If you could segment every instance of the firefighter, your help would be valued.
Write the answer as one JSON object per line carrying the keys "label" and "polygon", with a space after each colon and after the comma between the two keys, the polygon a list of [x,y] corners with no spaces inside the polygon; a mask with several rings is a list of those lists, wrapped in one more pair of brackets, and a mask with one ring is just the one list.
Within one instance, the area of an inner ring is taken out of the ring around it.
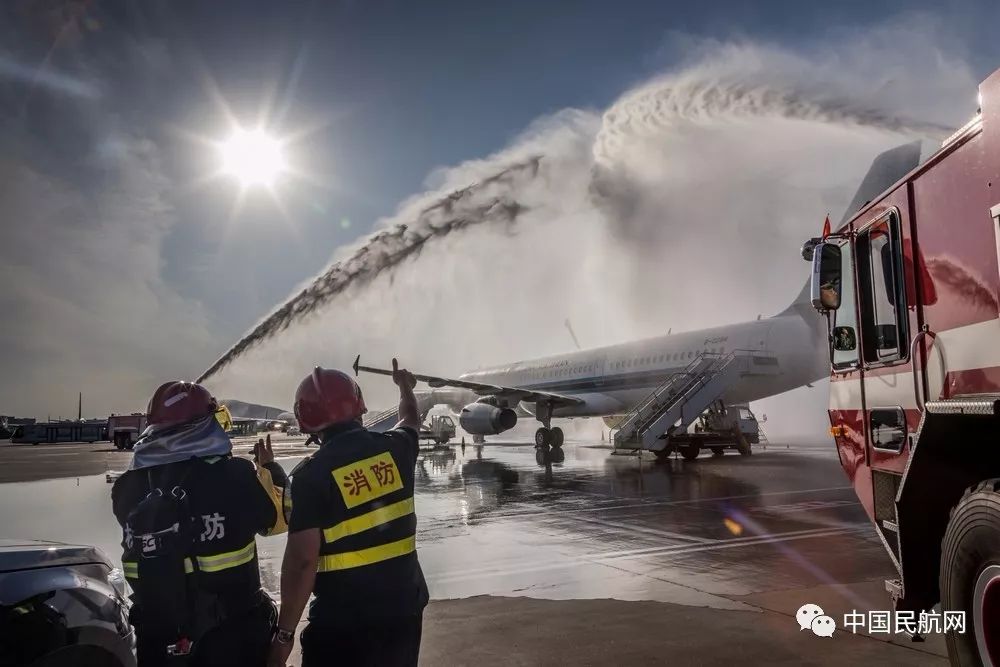
{"label": "firefighter", "polygon": [[840,293],[840,283],[839,278],[822,283],[820,289],[820,298],[822,305],[826,308],[835,310],[839,307],[841,298]]}
{"label": "firefighter", "polygon": [[399,424],[385,434],[366,431],[361,421],[366,409],[361,389],[349,374],[318,367],[298,385],[293,409],[303,431],[320,434],[320,450],[292,471],[292,507],[287,544],[282,565],[280,614],[268,665],[284,666],[294,643],[294,632],[311,592],[315,596],[309,608],[308,625],[301,634],[302,667],[331,664],[392,666],[417,664],[423,611],[429,596],[415,548],[414,473],[418,451],[419,411],[413,391],[415,378],[393,359],[393,379],[400,389]]}
{"label": "firefighter", "polygon": [[123,571],[134,592],[131,620],[136,629],[139,667],[162,665],[264,665],[276,618],[275,604],[261,588],[254,535],[282,532],[286,526],[282,504],[287,478],[274,460],[270,442],[258,441],[255,451],[259,466],[232,455],[232,444],[219,419],[227,416],[209,392],[198,384],[176,381],[161,385],[150,400],[147,411],[148,426],[136,444],[131,467],[116,482],[112,491],[113,511],[123,530]]}

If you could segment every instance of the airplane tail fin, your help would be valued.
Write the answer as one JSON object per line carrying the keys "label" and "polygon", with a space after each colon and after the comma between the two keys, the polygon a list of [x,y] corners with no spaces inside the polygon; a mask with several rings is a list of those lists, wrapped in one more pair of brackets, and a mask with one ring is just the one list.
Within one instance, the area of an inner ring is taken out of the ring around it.
{"label": "airplane tail fin", "polygon": [[805,312],[813,312],[811,301],[811,282],[808,278],[807,280],[792,303],[775,316],[780,316],[796,314],[801,314]]}

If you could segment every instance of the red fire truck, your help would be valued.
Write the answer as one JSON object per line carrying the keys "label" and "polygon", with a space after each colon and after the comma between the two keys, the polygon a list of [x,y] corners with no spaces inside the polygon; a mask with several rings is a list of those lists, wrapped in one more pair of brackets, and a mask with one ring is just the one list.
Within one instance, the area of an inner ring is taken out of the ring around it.
{"label": "red fire truck", "polygon": [[941,611],[965,611],[966,633],[946,633],[949,655],[955,665],[1000,665],[1000,259],[1000,69],[980,85],[980,111],[931,156],[917,164],[891,186],[862,201],[841,227],[805,243],[803,257],[812,261],[812,296],[814,307],[828,315],[832,366],[829,419],[840,460],[900,576],[885,583],[897,609],[919,613],[940,604]]}

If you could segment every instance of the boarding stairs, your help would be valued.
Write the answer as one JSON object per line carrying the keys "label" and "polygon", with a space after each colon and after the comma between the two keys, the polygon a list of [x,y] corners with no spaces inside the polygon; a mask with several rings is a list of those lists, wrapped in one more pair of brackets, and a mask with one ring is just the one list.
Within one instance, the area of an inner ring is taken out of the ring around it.
{"label": "boarding stairs", "polygon": [[395,407],[373,414],[366,414],[363,419],[363,424],[366,429],[377,432],[383,432],[393,427],[399,420],[397,407]]}
{"label": "boarding stairs", "polygon": [[759,374],[777,374],[778,367],[775,359],[752,351],[736,351],[725,354],[703,352],[682,371],[673,375],[636,406],[619,424],[613,438],[615,450],[647,450],[657,452],[666,449],[670,436],[682,434],[713,402],[717,400],[743,376]]}
{"label": "boarding stairs", "polygon": [[[398,406],[373,414],[366,414],[363,419],[363,424],[367,430],[377,432],[383,432],[392,428],[399,421]],[[416,396],[421,420],[425,419],[430,409],[442,400],[442,392],[417,392]]]}
{"label": "boarding stairs", "polygon": [[[756,416],[751,409],[747,406],[747,410],[757,424],[758,436],[758,446],[762,447],[765,451],[771,443],[767,437],[761,421]],[[786,443],[786,448],[790,447]]]}

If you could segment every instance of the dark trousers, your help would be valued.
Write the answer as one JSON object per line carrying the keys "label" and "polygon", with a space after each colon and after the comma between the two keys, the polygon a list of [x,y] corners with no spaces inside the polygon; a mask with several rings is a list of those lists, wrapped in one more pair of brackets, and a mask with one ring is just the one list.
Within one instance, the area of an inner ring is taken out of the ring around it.
{"label": "dark trousers", "polygon": [[324,627],[311,623],[301,632],[302,667],[318,667],[328,665],[339,665],[393,667],[416,667],[418,660],[422,629],[422,613],[413,616],[396,619],[387,619],[375,625],[358,627]]}
{"label": "dark trousers", "polygon": [[276,607],[268,600],[242,613],[229,616],[219,625],[205,633],[195,644],[192,653],[186,657],[172,657],[167,654],[166,647],[174,639],[159,637],[143,631],[141,620],[137,627],[137,655],[139,667],[206,667],[210,666],[231,667],[245,666],[250,667],[264,667],[277,617]]}

